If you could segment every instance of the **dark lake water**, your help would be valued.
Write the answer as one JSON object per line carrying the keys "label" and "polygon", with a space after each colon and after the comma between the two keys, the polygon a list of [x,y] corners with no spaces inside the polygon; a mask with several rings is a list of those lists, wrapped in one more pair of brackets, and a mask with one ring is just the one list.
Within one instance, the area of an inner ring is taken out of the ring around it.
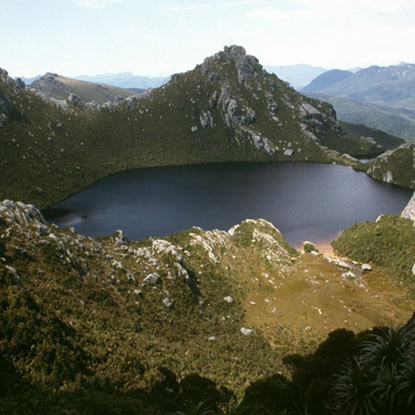
{"label": "dark lake water", "polygon": [[60,226],[72,226],[80,233],[92,236],[106,235],[122,228],[130,239],[140,239],[146,236],[162,236],[197,225],[205,229],[227,229],[247,218],[265,218],[278,228],[289,243],[297,245],[306,239],[318,242],[334,238],[339,232],[357,222],[375,219],[380,214],[397,214],[405,207],[413,191],[376,181],[364,174],[343,166],[320,164],[294,163],[238,163],[233,164],[218,164],[140,169],[124,172],[98,181],[66,200],[43,212],[48,220]]}

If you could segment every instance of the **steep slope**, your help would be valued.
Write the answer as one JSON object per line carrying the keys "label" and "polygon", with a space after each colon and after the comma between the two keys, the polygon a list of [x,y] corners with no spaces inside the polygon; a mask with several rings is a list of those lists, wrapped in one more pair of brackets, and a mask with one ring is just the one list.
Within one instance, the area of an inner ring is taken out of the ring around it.
{"label": "steep slope", "polygon": [[65,77],[56,74],[48,73],[39,79],[31,83],[30,88],[44,95],[60,100],[65,100],[72,94],[76,95],[84,102],[96,101],[98,103],[103,103],[108,101],[112,101],[117,97],[125,98],[134,94],[133,92],[123,89],[103,84],[81,81]]}
{"label": "steep slope", "polygon": [[369,175],[375,179],[414,189],[415,187],[415,143],[405,143],[393,150],[389,150],[377,157],[369,163],[366,170]]}
{"label": "steep slope", "polygon": [[361,70],[341,81],[317,91],[328,95],[346,97],[360,102],[377,104],[377,105],[396,108],[403,108],[415,111],[415,64],[406,64],[384,67],[374,66]]}
{"label": "steep slope", "polygon": [[340,121],[340,125],[351,135],[359,136],[363,140],[373,141],[384,149],[388,149],[393,148],[405,143],[405,140],[395,136],[387,134],[383,131],[374,128],[370,128],[364,125],[358,124],[353,124],[346,122]]}
{"label": "steep slope", "polygon": [[358,165],[357,161],[339,155],[347,149],[350,155],[380,154],[382,147],[346,133],[337,122],[333,108],[328,104],[304,97],[273,75],[266,73],[255,58],[246,54],[242,47],[232,46],[207,59],[193,70],[173,77],[169,83],[140,97],[129,97],[122,101],[101,105],[86,105],[72,98],[65,103],[45,100],[10,79],[4,70],[0,78],[2,92],[8,103],[10,116],[0,131],[1,148],[0,181],[0,197],[18,198],[44,207],[64,198],[97,179],[118,171],[140,167],[192,163],[228,161],[306,161],[335,162]]}
{"label": "steep slope", "polygon": [[339,238],[333,241],[332,244],[335,250],[339,255],[346,256],[354,260],[373,263],[388,271],[401,285],[404,284],[411,289],[413,294],[415,290],[415,228],[414,224],[415,214],[415,205],[413,196],[406,207],[403,211],[400,217],[394,216],[381,216],[375,221],[357,224],[342,232]]}
{"label": "steep slope", "polygon": [[299,90],[301,93],[314,92],[318,92],[323,90],[331,86],[336,83],[341,81],[354,74],[352,73],[354,72],[335,69],[323,73],[312,80],[309,84]]}
{"label": "steep slope", "polygon": [[[333,329],[344,326],[357,332],[375,325],[404,323],[409,317],[414,303],[405,298],[405,291],[376,269],[370,272],[362,272],[361,264],[349,264],[317,254],[300,254],[286,244],[278,230],[265,220],[247,220],[227,231],[205,231],[197,227],[165,238],[150,238],[137,242],[127,241],[120,230],[108,237],[92,239],[46,223],[36,208],[19,202],[3,201],[0,205],[0,308],[2,323],[0,327],[0,388],[6,384],[4,373],[10,374],[7,380],[12,386],[7,395],[0,394],[0,403],[16,413],[39,413],[41,398],[33,400],[33,396],[49,394],[48,404],[65,408],[74,406],[68,396],[72,392],[81,408],[70,413],[89,413],[81,405],[92,406],[98,396],[105,406],[104,393],[120,405],[130,398],[137,409],[118,413],[143,413],[150,405],[153,414],[166,413],[177,408],[187,398],[185,385],[189,383],[206,391],[198,400],[216,397],[215,404],[230,401],[233,395],[240,400],[246,387],[255,380],[289,372],[281,362],[287,354],[311,352]],[[26,407],[19,388],[29,395],[35,410]],[[15,379],[22,379],[25,383],[16,388]],[[84,404],[82,390],[89,397]]]}
{"label": "steep slope", "polygon": [[378,129],[395,136],[411,141],[415,141],[415,111],[386,107],[382,107],[374,104],[359,102],[348,98],[331,96],[320,93],[304,93],[312,98],[327,102],[333,105],[339,120],[355,124],[361,124],[371,128]]}

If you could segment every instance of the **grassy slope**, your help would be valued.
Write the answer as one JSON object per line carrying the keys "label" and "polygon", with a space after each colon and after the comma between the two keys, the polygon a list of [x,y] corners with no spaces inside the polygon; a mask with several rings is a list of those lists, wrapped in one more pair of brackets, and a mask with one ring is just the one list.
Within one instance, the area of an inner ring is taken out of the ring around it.
{"label": "grassy slope", "polygon": [[344,231],[339,238],[332,242],[333,247],[338,254],[349,257],[362,262],[369,262],[378,265],[395,277],[397,281],[405,283],[413,290],[415,289],[415,277],[411,271],[414,263],[415,253],[415,229],[411,220],[398,217],[388,216],[382,216],[378,222],[367,222],[354,225],[349,229]]}
{"label": "grassy slope", "polygon": [[[285,243],[278,231],[265,221],[245,221],[230,233],[217,231],[209,232],[197,228],[162,238],[117,244],[117,236],[93,239],[74,234],[68,229],[60,230],[53,226],[46,227],[34,220],[17,226],[15,219],[6,223],[2,219],[0,254],[6,259],[0,265],[1,302],[0,386],[8,392],[1,403],[10,411],[15,408],[18,413],[71,409],[73,413],[94,413],[99,406],[125,409],[121,413],[143,413],[145,406],[155,413],[166,413],[183,403],[178,383],[188,382],[195,372],[208,397],[222,390],[220,395],[227,402],[233,394],[240,400],[249,384],[274,375],[278,372],[289,375],[288,368],[282,364],[283,358],[293,353],[311,352],[333,329],[344,326],[357,332],[377,324],[393,324],[405,322],[413,305],[386,275],[375,271],[373,275],[361,274],[352,268],[355,277],[344,277],[346,270],[320,256],[300,255]],[[154,272],[160,274],[160,281],[154,285],[143,284],[144,278]],[[13,282],[12,274],[5,264],[18,272],[23,287]],[[241,335],[241,327],[253,328],[253,333],[247,336]],[[162,302],[167,298],[173,303],[169,308]],[[10,218],[9,212],[1,211],[3,218]],[[12,387],[4,383],[5,372]],[[14,217],[23,209],[14,207]],[[225,296],[232,296],[233,302],[224,301]],[[34,402],[29,407],[23,403],[27,400]],[[106,402],[105,394],[114,401]]]}

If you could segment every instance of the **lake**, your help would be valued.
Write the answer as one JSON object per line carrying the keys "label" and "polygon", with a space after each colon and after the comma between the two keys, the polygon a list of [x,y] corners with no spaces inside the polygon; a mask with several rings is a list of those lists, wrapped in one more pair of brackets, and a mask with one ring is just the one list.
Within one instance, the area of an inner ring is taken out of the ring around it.
{"label": "lake", "polygon": [[139,169],[124,172],[99,180],[62,202],[43,212],[47,220],[62,227],[73,226],[77,232],[91,236],[103,236],[121,228],[129,238],[135,240],[150,236],[163,236],[195,226],[210,229],[216,228],[225,230],[247,218],[263,218],[269,220],[280,230],[287,241],[297,246],[305,240],[317,242],[327,241],[337,236],[340,231],[358,222],[376,219],[379,214],[397,214],[404,208],[412,194],[411,190],[375,181],[365,174],[343,166],[323,164],[293,163],[224,163],[219,164],[180,166]]}

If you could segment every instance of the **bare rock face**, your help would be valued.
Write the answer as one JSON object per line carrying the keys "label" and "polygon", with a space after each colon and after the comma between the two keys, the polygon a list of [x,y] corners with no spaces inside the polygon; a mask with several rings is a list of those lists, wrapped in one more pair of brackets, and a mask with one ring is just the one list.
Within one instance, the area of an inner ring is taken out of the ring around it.
{"label": "bare rock face", "polygon": [[7,96],[0,90],[0,128],[9,121],[9,118],[11,109],[11,105],[9,100]]}
{"label": "bare rock face", "polygon": [[76,95],[72,93],[70,93],[67,99],[68,104],[78,107],[82,107],[83,105],[83,101]]}
{"label": "bare rock face", "polygon": [[[9,98],[4,90],[2,90],[2,86],[0,84],[0,128],[2,128],[5,124],[9,122],[10,117],[12,109],[12,106]],[[22,80],[18,77],[16,81],[9,76],[7,71],[1,68],[0,69],[0,83],[12,88],[16,91],[20,91],[26,88]]]}
{"label": "bare rock face", "polygon": [[9,225],[14,223],[21,226],[29,224],[31,222],[35,222],[36,224],[40,224],[45,225],[46,223],[42,215],[39,210],[32,205],[28,204],[27,205],[21,202],[14,202],[9,200],[5,200],[0,203],[0,214],[2,217],[2,222],[6,223]]}
{"label": "bare rock face", "polygon": [[414,193],[407,205],[404,209],[401,214],[401,217],[410,219],[414,221],[415,223],[415,193]]}
{"label": "bare rock face", "polygon": [[254,56],[248,55],[241,55],[236,61],[236,67],[238,75],[238,80],[242,85],[246,81],[255,76],[255,65],[259,65],[259,61]]}

